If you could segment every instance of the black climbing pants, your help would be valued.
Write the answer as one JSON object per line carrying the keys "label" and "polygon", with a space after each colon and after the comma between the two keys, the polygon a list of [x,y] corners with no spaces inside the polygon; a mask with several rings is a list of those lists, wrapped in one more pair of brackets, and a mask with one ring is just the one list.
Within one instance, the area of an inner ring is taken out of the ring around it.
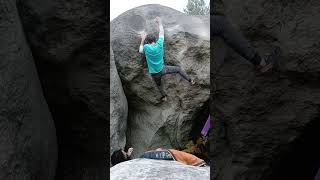
{"label": "black climbing pants", "polygon": [[162,71],[158,73],[152,74],[151,75],[157,86],[162,96],[162,97],[166,96],[166,91],[165,93],[164,87],[162,81],[162,76],[168,74],[178,74],[186,80],[190,82],[191,78],[178,66],[164,66],[163,70]]}
{"label": "black climbing pants", "polygon": [[235,51],[241,55],[243,57],[255,65],[259,65],[261,60],[261,58],[255,50],[241,33],[236,30],[227,19],[225,16],[219,15],[212,15],[210,21],[211,34],[212,32],[214,36],[218,36],[224,39],[225,43]]}

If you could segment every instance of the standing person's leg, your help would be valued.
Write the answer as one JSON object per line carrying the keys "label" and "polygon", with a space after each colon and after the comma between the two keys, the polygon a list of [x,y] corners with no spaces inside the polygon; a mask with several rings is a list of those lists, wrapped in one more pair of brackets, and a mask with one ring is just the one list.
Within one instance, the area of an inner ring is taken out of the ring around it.
{"label": "standing person's leg", "polygon": [[261,57],[259,55],[255,50],[240,32],[236,31],[236,30],[227,19],[226,17],[219,15],[214,15],[212,16],[211,17],[211,27],[213,34],[221,37],[224,39],[225,43],[242,56],[253,64],[255,65],[259,65],[261,61]]}
{"label": "standing person's leg", "polygon": [[319,168],[315,178],[314,180],[320,180],[320,168]]}
{"label": "standing person's leg", "polygon": [[163,75],[168,74],[178,74],[182,77],[189,82],[193,84],[194,83],[190,77],[180,68],[182,67],[176,66],[165,66],[164,69]]}
{"label": "standing person's leg", "polygon": [[164,86],[162,82],[161,83],[162,79],[162,73],[156,73],[158,74],[153,74],[151,75],[156,84],[158,89],[159,89],[160,92],[162,97],[160,98],[163,100],[167,100],[163,98],[166,98],[167,95],[164,89]]}
{"label": "standing person's leg", "polygon": [[249,61],[258,68],[261,72],[265,72],[272,68],[275,62],[276,62],[280,55],[280,49],[281,48],[277,47],[271,52],[271,54],[263,59],[261,57],[257,52],[250,44],[242,34],[236,30],[226,18],[226,17],[219,15],[215,15],[211,16],[211,27],[213,34],[222,37],[228,46],[229,46],[243,57]]}

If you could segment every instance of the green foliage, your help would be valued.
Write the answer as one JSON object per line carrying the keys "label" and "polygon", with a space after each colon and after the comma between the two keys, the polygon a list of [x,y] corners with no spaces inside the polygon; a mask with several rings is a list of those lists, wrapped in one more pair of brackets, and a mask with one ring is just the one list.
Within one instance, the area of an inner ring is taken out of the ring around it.
{"label": "green foliage", "polygon": [[210,9],[208,5],[207,7],[204,1],[205,0],[188,0],[188,4],[187,4],[186,8],[183,9],[184,12],[189,15],[209,15],[210,13]]}

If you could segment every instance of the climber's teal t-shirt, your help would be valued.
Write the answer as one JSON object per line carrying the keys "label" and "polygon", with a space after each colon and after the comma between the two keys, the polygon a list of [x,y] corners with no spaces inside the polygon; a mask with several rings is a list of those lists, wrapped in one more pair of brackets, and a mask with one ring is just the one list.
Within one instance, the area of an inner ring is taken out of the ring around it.
{"label": "climber's teal t-shirt", "polygon": [[164,40],[164,36],[160,36],[158,40],[155,44],[145,44],[143,49],[146,57],[148,68],[150,74],[154,73],[158,73],[162,70],[164,66],[163,55],[164,53],[163,48]]}

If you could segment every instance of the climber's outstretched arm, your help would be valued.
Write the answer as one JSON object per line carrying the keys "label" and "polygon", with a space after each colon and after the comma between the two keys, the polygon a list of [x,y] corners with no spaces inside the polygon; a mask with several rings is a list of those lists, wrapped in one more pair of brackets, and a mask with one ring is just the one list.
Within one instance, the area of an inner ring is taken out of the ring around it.
{"label": "climber's outstretched arm", "polygon": [[139,53],[143,53],[143,49],[144,41],[147,35],[145,32],[142,34],[141,35],[141,41],[139,49]]}
{"label": "climber's outstretched arm", "polygon": [[162,37],[164,37],[164,30],[161,18],[160,17],[156,17],[155,21],[158,23],[159,31],[159,38]]}

